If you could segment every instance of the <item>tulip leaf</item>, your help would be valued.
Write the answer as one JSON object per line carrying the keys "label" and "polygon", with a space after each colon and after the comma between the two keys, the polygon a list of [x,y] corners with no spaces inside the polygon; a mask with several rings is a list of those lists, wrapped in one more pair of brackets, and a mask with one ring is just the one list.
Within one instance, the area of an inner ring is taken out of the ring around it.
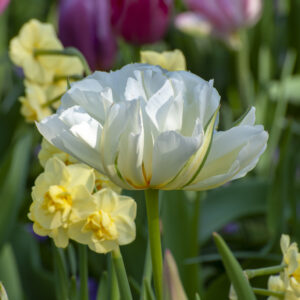
{"label": "tulip leaf", "polygon": [[224,186],[208,192],[201,209],[202,213],[200,220],[199,239],[201,244],[204,244],[210,237],[213,232],[218,230],[228,223],[243,217],[248,216],[262,214],[266,212],[266,202],[267,190],[270,184],[265,180],[248,178],[239,181],[233,182],[227,186]]}
{"label": "tulip leaf", "polygon": [[288,100],[289,102],[294,104],[296,105],[300,105],[300,75],[294,75],[294,76],[286,78],[283,83],[279,81],[274,81],[270,83],[269,88],[269,94],[272,100],[277,100],[280,98],[280,94],[282,89],[282,84],[284,84],[284,90],[285,96]]}
{"label": "tulip leaf", "polygon": [[219,252],[222,258],[223,263],[226,270],[226,272],[230,279],[232,283],[236,293],[239,300],[255,300],[256,298],[248,280],[247,279],[240,265],[233,255],[229,248],[224,241],[221,236],[214,232],[213,236]]}
{"label": "tulip leaf", "polygon": [[0,281],[2,281],[6,289],[8,296],[10,300],[19,300],[23,299],[23,295],[22,288],[16,261],[13,249],[10,244],[5,244],[2,248],[0,254]]}
{"label": "tulip leaf", "polygon": [[107,271],[104,271],[102,274],[100,281],[100,282],[97,295],[97,300],[104,300],[109,299],[109,295],[108,286],[109,282],[108,279],[108,275]]}
{"label": "tulip leaf", "polygon": [[28,131],[19,136],[17,141],[13,148],[10,158],[6,160],[4,165],[1,166],[1,171],[0,178],[1,182],[0,197],[1,201],[0,220],[0,246],[11,236],[11,232],[15,226],[15,222],[21,202],[24,196],[25,186],[32,141],[32,135],[31,131]]}

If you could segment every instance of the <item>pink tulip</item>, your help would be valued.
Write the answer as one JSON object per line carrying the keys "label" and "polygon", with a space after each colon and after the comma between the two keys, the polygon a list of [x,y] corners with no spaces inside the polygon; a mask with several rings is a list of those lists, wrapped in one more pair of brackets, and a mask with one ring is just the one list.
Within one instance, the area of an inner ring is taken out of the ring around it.
{"label": "pink tulip", "polygon": [[109,0],[61,0],[59,10],[59,36],[65,47],[71,46],[75,47],[81,51],[87,60],[92,70],[101,69],[110,69],[113,64],[117,50],[116,45],[116,40],[112,32],[110,20],[110,5]]}
{"label": "pink tulip", "polygon": [[241,28],[250,26],[255,24],[259,18],[261,13],[262,4],[261,0],[185,0],[188,7],[193,11],[179,16],[176,22],[179,27],[183,27],[187,24],[194,25],[198,22],[211,28],[214,33],[220,36],[227,36]]}
{"label": "pink tulip", "polygon": [[0,14],[5,10],[10,1],[11,0],[0,0]]}
{"label": "pink tulip", "polygon": [[169,22],[171,10],[173,4],[173,0],[111,0],[112,14],[112,23],[116,31],[127,41],[136,44],[152,43],[161,39],[166,32]]}

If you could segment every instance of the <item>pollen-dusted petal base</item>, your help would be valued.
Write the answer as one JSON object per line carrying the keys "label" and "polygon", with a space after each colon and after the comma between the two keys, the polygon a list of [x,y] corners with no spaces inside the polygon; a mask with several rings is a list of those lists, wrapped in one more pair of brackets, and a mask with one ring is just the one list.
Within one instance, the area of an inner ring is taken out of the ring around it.
{"label": "pollen-dusted petal base", "polygon": [[37,124],[39,130],[50,143],[98,170],[123,189],[174,189],[203,190],[216,187],[228,181],[242,177],[255,166],[260,156],[265,149],[268,136],[262,126],[254,125],[255,111],[253,107],[238,126],[223,132],[216,132],[220,97],[213,85],[213,81],[208,82],[189,72],[183,71],[169,72],[157,66],[141,64],[130,64],[115,72],[97,72],[83,80],[72,84],[71,89],[62,97],[62,104],[57,113]]}

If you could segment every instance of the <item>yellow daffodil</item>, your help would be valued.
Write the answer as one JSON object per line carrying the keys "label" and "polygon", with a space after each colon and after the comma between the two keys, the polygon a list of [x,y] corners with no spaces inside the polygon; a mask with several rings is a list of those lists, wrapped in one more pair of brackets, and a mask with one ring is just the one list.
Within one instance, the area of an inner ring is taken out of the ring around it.
{"label": "yellow daffodil", "polygon": [[74,204],[74,209],[81,218],[80,222],[72,223],[69,227],[69,236],[77,242],[88,245],[90,249],[98,253],[106,253],[117,248],[118,246],[127,244],[133,241],[135,237],[135,225],[134,220],[136,216],[136,203],[131,197],[121,196],[109,189],[102,189],[93,195],[94,201],[90,206],[86,205],[86,200],[82,199]]}
{"label": "yellow daffodil", "polygon": [[[78,160],[73,157],[67,153],[62,151],[51,144],[46,140],[44,138],[41,145],[41,149],[38,155],[38,158],[40,163],[44,168],[45,166],[47,161],[52,157],[57,157],[67,165],[78,163]],[[97,171],[93,169],[93,170],[95,174],[95,186],[96,190],[100,190],[104,188],[109,188],[113,190],[115,192],[119,194],[121,193],[121,188],[110,181],[108,177],[105,176]]]}
{"label": "yellow daffodil", "polygon": [[47,161],[44,173],[40,174],[36,180],[35,185],[32,190],[32,199],[33,199],[28,216],[34,223],[33,228],[37,234],[43,236],[48,235],[52,237],[57,247],[67,247],[69,238],[68,233],[68,226],[79,219],[79,212],[73,209],[74,205],[78,210],[82,204],[84,209],[88,210],[90,205],[94,202],[91,194],[94,189],[95,177],[92,169],[82,164],[75,164],[67,166],[57,158],[52,158]]}
{"label": "yellow daffodil", "polygon": [[158,65],[165,69],[169,71],[173,71],[186,70],[186,62],[185,58],[183,54],[180,50],[176,49],[172,51],[166,51],[159,53],[160,52],[150,51],[141,51],[140,56],[141,54],[141,62],[144,63],[154,65]]}
{"label": "yellow daffodil", "polygon": [[44,168],[46,164],[46,163],[50,158],[55,157],[62,161],[65,165],[68,165],[78,163],[78,160],[73,157],[70,155],[62,151],[48,142],[47,140],[43,139],[41,146],[41,149],[38,154],[38,158],[40,163]]}
{"label": "yellow daffodil", "polygon": [[12,39],[10,43],[10,57],[15,64],[23,68],[26,77],[34,82],[43,83],[47,83],[51,82],[54,76],[54,71],[57,64],[57,56],[47,55],[43,55],[35,56],[34,51],[39,49],[58,50],[64,49],[57,37],[55,31],[52,25],[42,23],[37,20],[33,19],[23,25],[18,36]]}
{"label": "yellow daffodil", "polygon": [[26,121],[31,123],[35,121],[39,121],[48,116],[52,114],[52,111],[46,103],[48,99],[46,94],[43,88],[36,84],[25,81],[25,96],[22,96],[18,99],[21,103],[21,113],[25,118]]}
{"label": "yellow daffodil", "polygon": [[[280,292],[284,292],[284,300],[300,300],[300,255],[298,249],[297,243],[290,243],[290,237],[287,235],[282,235],[280,242],[281,248],[283,255],[283,262],[286,266],[282,272],[277,276],[270,276],[268,282],[268,289],[272,291]],[[272,296],[267,299],[270,300],[276,300],[279,298]]]}

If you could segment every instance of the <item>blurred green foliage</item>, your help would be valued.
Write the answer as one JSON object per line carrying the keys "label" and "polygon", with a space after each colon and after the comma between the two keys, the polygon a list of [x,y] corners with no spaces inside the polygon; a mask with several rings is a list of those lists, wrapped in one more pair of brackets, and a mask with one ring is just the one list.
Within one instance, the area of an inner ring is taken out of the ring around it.
{"label": "blurred green foliage", "polygon": [[[258,24],[244,33],[247,48],[238,53],[217,40],[209,37],[193,37],[177,31],[172,25],[164,41],[154,45],[146,45],[141,48],[159,50],[180,48],[187,58],[188,69],[206,79],[214,78],[214,84],[221,95],[222,101],[220,128],[228,128],[247,108],[249,104],[256,105],[258,121],[263,124],[270,134],[269,147],[255,170],[244,179],[205,193],[165,192],[160,194],[163,247],[170,249],[176,260],[184,287],[191,300],[198,291],[204,300],[226,299],[229,291],[229,282],[212,239],[212,232],[219,230],[245,269],[280,263],[279,239],[282,232],[290,234],[293,240],[300,242],[300,154],[300,58],[300,17],[300,0],[265,0],[262,17]],[[37,151],[41,138],[36,131],[35,126],[26,124],[19,112],[20,106],[17,98],[23,94],[22,76],[8,58],[8,43],[24,23],[33,17],[45,21],[56,22],[56,1],[29,0],[25,1],[12,0],[7,10],[0,18],[0,202],[0,279],[6,287],[10,300],[31,299],[55,299],[55,283],[70,279],[68,288],[76,286],[77,267],[75,263],[78,257],[77,250],[63,250],[53,255],[50,239],[40,241],[32,234],[27,216],[30,203],[30,193],[34,180],[41,170],[37,162]],[[121,248],[135,299],[139,299],[139,285],[145,282],[144,286],[147,299],[151,299],[152,288],[143,279],[143,271],[147,242],[147,231],[144,199],[143,192],[125,192],[135,198],[138,204],[137,237],[133,243]],[[101,282],[97,299],[119,299],[108,258],[104,255],[97,255],[89,251],[89,276]],[[138,61],[138,49],[119,40],[119,54],[115,68],[132,61]],[[264,287],[267,279],[253,280],[257,287]],[[181,1],[176,1],[176,12],[184,10]],[[239,61],[244,68],[239,69]]]}

